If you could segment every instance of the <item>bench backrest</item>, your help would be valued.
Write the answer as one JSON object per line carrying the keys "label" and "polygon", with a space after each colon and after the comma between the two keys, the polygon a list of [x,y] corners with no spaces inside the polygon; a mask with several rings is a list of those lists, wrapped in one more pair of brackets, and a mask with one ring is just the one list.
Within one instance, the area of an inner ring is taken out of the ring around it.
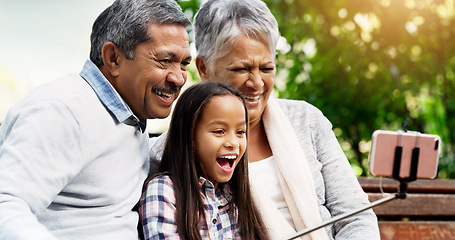
{"label": "bench backrest", "polygon": [[[398,199],[373,208],[378,218],[397,219],[408,218],[418,220],[455,220],[455,180],[431,179],[433,180],[417,180],[408,184],[408,193],[405,199]],[[397,192],[398,181],[386,178],[381,179],[377,178],[373,178],[359,177],[359,182],[366,193],[368,193],[370,201],[374,201],[383,197],[380,191],[380,183],[382,180],[382,187],[384,192],[391,193]]]}
{"label": "bench backrest", "polygon": [[[381,234],[381,240],[394,240],[405,239],[422,240],[426,239],[439,240],[455,240],[455,179],[449,180],[433,179],[435,180],[417,180],[408,184],[408,193],[405,199],[397,199],[378,206],[373,209],[379,220],[379,226]],[[384,192],[393,193],[397,193],[398,182],[392,179],[384,178],[383,179],[375,178],[359,177],[358,179],[365,192],[368,193],[370,201],[374,201],[383,197],[380,188],[381,183]]]}

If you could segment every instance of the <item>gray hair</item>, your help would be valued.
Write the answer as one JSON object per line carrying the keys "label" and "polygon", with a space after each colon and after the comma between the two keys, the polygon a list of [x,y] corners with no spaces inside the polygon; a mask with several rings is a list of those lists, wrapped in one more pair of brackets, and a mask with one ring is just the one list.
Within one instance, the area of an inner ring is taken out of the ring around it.
{"label": "gray hair", "polygon": [[210,0],[203,4],[195,16],[194,21],[195,42],[197,53],[206,61],[209,66],[212,66],[216,59],[225,56],[230,50],[227,46],[235,42],[236,38],[240,35],[252,36],[265,38],[268,42],[270,52],[275,53],[277,44],[279,37],[279,33],[277,21],[264,2],[260,0]]}
{"label": "gray hair", "polygon": [[101,53],[103,45],[107,42],[112,42],[120,48],[128,59],[132,59],[134,50],[137,45],[151,39],[153,33],[148,32],[149,23],[166,24],[171,24],[180,25],[186,28],[192,24],[175,0],[116,0],[114,3],[101,13],[95,21],[93,25],[91,37],[91,43],[90,60],[95,63],[98,67],[103,65]]}

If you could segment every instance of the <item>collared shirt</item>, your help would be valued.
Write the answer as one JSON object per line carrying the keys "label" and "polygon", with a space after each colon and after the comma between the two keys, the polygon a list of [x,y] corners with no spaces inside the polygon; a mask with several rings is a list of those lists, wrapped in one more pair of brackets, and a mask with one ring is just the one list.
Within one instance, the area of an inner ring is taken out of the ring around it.
{"label": "collared shirt", "polygon": [[81,72],[80,71],[80,76],[86,80],[89,85],[93,88],[97,95],[100,100],[105,106],[113,115],[119,123],[124,123],[130,125],[138,125],[138,127],[143,133],[146,128],[146,119],[140,119],[136,117],[130,108],[127,104],[122,98],[114,87],[110,83],[101,72],[97,66],[91,61],[87,60]]}
{"label": "collared shirt", "polygon": [[[139,212],[146,240],[155,239],[179,239],[179,235],[177,231],[175,196],[173,188],[173,183],[168,175],[159,175],[149,182],[146,190],[141,199]],[[215,189],[213,184],[208,180],[201,177],[199,181],[201,188],[204,212],[206,219],[201,219],[199,226],[200,233],[203,239],[240,239],[239,227],[237,223],[238,219],[236,206],[232,201],[232,195],[228,184],[219,183],[219,188]]]}

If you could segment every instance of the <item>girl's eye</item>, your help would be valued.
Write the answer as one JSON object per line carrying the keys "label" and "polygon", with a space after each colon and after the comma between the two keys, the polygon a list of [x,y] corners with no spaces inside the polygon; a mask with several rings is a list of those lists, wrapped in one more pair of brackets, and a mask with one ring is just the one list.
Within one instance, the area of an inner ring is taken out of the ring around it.
{"label": "girl's eye", "polygon": [[218,134],[222,134],[225,132],[222,130],[214,130],[213,133]]}
{"label": "girl's eye", "polygon": [[246,134],[246,131],[244,130],[239,130],[238,132],[237,130],[237,134],[242,136]]}

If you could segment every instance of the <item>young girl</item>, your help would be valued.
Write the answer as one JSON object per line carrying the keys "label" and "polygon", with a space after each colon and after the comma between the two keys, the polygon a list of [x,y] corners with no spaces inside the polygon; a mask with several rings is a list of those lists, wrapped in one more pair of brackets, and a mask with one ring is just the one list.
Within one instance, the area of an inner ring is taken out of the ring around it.
{"label": "young girl", "polygon": [[252,200],[248,178],[248,163],[245,152],[247,143],[248,119],[246,106],[240,92],[235,88],[226,84],[211,82],[207,82],[194,85],[187,89],[180,97],[176,105],[172,118],[160,167],[160,173],[149,179],[146,183],[139,210],[145,239],[268,239],[267,234],[261,218]]}

